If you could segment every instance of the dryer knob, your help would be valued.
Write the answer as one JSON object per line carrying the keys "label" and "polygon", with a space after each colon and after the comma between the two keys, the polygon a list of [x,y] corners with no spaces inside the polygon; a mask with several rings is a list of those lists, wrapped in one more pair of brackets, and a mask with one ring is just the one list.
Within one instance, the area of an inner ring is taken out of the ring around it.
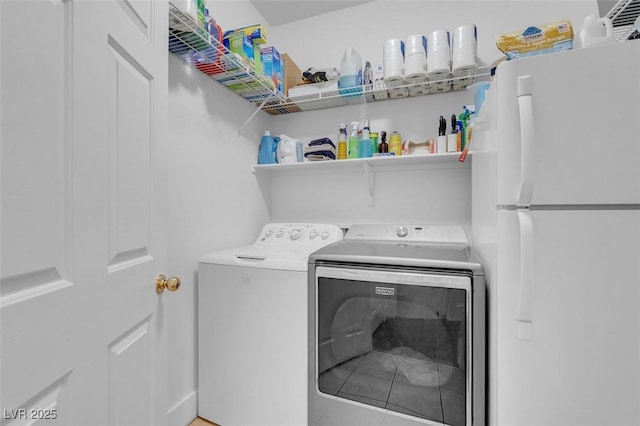
{"label": "dryer knob", "polygon": [[291,239],[293,240],[297,240],[301,237],[302,233],[300,229],[293,229],[291,232]]}
{"label": "dryer knob", "polygon": [[283,230],[279,230],[278,232],[277,230],[276,237],[279,238],[280,238],[284,236],[284,232]]}
{"label": "dryer knob", "polygon": [[397,236],[402,238],[407,236],[408,234],[408,228],[405,226],[401,226],[396,229]]}
{"label": "dryer knob", "polygon": [[315,239],[318,235],[316,231],[311,231],[309,235],[310,240],[311,239]]}
{"label": "dryer knob", "polygon": [[271,230],[267,230],[265,233],[265,237],[267,237],[267,238],[271,236],[273,233],[273,231]]}
{"label": "dryer knob", "polygon": [[325,231],[323,233],[322,231],[321,237],[324,241],[325,240],[329,237],[329,232]]}

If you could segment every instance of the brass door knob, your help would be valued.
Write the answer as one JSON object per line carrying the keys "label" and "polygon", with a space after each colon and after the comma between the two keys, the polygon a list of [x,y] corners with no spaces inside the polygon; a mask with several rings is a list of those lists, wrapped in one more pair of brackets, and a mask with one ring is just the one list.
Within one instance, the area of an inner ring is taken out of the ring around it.
{"label": "brass door knob", "polygon": [[173,292],[177,291],[180,287],[181,283],[180,279],[176,277],[171,277],[167,279],[162,273],[156,279],[156,292],[159,294],[163,293],[165,289]]}

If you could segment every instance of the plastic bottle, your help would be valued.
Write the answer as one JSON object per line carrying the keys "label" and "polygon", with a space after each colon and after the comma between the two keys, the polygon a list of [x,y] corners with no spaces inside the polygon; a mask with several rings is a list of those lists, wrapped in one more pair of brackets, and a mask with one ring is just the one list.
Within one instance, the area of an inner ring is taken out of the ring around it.
{"label": "plastic bottle", "polygon": [[390,137],[389,148],[389,152],[394,153],[395,156],[401,156],[402,152],[402,139],[399,133],[398,133],[395,129]]}
{"label": "plastic bottle", "polygon": [[277,158],[276,154],[277,148],[277,144],[280,138],[275,138],[270,135],[270,131],[267,129],[262,137],[259,149],[258,164],[273,164],[277,163]]}
{"label": "plastic bottle", "polygon": [[372,154],[374,153],[378,153],[378,133],[374,132],[370,132],[370,136],[372,149]]}
{"label": "plastic bottle", "polygon": [[349,137],[348,142],[348,158],[359,158],[359,147],[358,132],[358,128],[359,122],[351,122],[352,127],[352,131]]}
{"label": "plastic bottle", "polygon": [[205,50],[198,55],[197,59],[204,63],[213,63],[217,60],[219,51],[222,44],[222,33],[221,29],[217,24],[214,18],[210,16],[208,8],[204,8],[204,13],[206,21],[206,28],[209,35],[209,44]]}
{"label": "plastic bottle", "polygon": [[389,151],[389,146],[386,141],[386,137],[387,135],[386,131],[381,131],[380,134],[380,141],[381,141],[378,148],[378,152],[381,153],[388,153]]}
{"label": "plastic bottle", "polygon": [[372,144],[370,138],[369,126],[365,125],[362,132],[362,137],[359,142],[359,157],[361,158],[372,157]]}
{"label": "plastic bottle", "polygon": [[354,48],[347,48],[342,58],[340,72],[340,76],[338,84],[340,94],[344,96],[360,96],[362,92],[362,84],[363,80],[362,71],[362,62],[359,54]]}
{"label": "plastic bottle", "polygon": [[339,127],[338,146],[337,144],[338,152],[337,159],[340,160],[348,158],[347,154],[348,150],[347,146],[348,142],[347,131],[345,123],[340,123]]}
{"label": "plastic bottle", "polygon": [[370,61],[366,61],[363,77],[363,82],[365,86],[365,90],[370,90],[372,89],[373,81],[373,72],[372,67]]}

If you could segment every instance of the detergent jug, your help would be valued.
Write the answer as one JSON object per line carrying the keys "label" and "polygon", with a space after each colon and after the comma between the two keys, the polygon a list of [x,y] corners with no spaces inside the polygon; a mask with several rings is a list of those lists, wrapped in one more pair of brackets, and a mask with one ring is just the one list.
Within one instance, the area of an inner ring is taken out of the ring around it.
{"label": "detergent jug", "polygon": [[340,94],[344,96],[357,96],[361,95],[362,91],[363,76],[362,71],[362,62],[359,54],[354,48],[347,48],[342,58],[340,72],[340,76],[338,84]]}
{"label": "detergent jug", "polygon": [[293,138],[287,136],[283,134],[280,136],[279,141],[277,145],[277,163],[288,163],[303,162],[303,155],[302,144],[297,140]]}
{"label": "detergent jug", "polygon": [[594,15],[588,15],[585,19],[579,31],[580,46],[583,48],[587,47],[615,42],[615,39],[613,35],[613,28],[610,19],[606,17],[598,18]]}
{"label": "detergent jug", "polygon": [[276,152],[278,144],[280,138],[271,136],[269,130],[266,130],[264,134],[261,139],[259,150],[258,160],[258,164],[273,164],[277,163]]}

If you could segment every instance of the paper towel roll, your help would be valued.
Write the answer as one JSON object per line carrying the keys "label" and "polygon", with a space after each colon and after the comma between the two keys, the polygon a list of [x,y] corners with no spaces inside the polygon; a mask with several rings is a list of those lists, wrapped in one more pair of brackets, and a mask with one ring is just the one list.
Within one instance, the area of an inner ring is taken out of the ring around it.
{"label": "paper towel roll", "polygon": [[406,81],[414,82],[417,81],[422,81],[426,78],[427,64],[426,49],[427,41],[425,36],[421,34],[414,34],[407,37],[405,45],[405,56],[404,77]]}
{"label": "paper towel roll", "polygon": [[450,36],[448,30],[437,30],[430,33],[427,37],[427,75],[446,73],[450,72]]}
{"label": "paper towel roll", "polygon": [[383,49],[383,63],[384,83],[393,83],[404,80],[404,41],[400,39],[389,39],[385,41]]}
{"label": "paper towel roll", "polygon": [[453,33],[452,50],[452,71],[476,68],[477,44],[477,30],[475,24],[467,24],[456,27]]}

